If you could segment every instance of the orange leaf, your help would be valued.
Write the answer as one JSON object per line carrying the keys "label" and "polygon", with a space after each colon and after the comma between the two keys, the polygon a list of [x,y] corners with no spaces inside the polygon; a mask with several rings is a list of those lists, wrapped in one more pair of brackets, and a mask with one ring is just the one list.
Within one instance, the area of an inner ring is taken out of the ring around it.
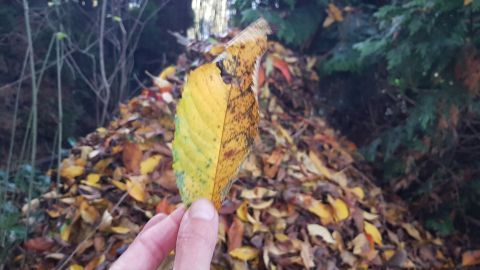
{"label": "orange leaf", "polygon": [[288,84],[291,84],[292,82],[292,77],[290,72],[289,67],[287,63],[281,59],[274,57],[273,58],[273,66],[279,70],[285,78],[287,80]]}
{"label": "orange leaf", "polygon": [[127,142],[124,147],[123,154],[123,162],[125,166],[126,169],[131,172],[137,173],[139,172],[142,155],[142,152],[140,148],[137,144],[129,142]]}
{"label": "orange leaf", "polygon": [[480,250],[473,250],[471,251],[467,251],[462,254],[462,266],[466,267],[467,266],[471,266],[480,264]]}
{"label": "orange leaf", "polygon": [[265,71],[263,65],[260,65],[258,71],[257,76],[258,74],[257,80],[258,88],[262,87],[265,82]]}
{"label": "orange leaf", "polygon": [[156,206],[156,213],[163,213],[168,215],[169,214],[175,209],[175,205],[170,204],[166,198],[163,198]]}

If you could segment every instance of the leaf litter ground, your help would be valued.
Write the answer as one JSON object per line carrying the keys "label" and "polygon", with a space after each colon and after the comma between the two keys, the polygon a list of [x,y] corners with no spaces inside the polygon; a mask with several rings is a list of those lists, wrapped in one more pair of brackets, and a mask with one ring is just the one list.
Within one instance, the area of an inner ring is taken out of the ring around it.
{"label": "leaf litter ground", "polygon": [[[363,170],[354,144],[342,137],[322,118],[315,116],[312,101],[319,79],[313,69],[316,59],[295,54],[272,41],[262,63],[257,80],[260,86],[257,94],[261,109],[260,136],[256,139],[254,149],[242,167],[229,195],[220,210],[219,239],[212,263],[212,269],[322,269],[455,268],[460,251],[424,229],[410,215],[405,204],[394,197],[388,199]],[[203,42],[189,42],[187,46],[188,53],[180,56],[176,66],[165,69],[141,95],[120,106],[118,117],[105,128],[101,128],[81,139],[63,162],[60,170],[61,182],[32,202],[32,216],[29,221],[33,231],[26,242],[16,250],[8,265],[17,268],[24,259],[31,269],[106,269],[125,250],[148,219],[157,213],[171,213],[181,201],[172,169],[172,143],[174,128],[174,112],[186,72],[222,52],[222,42],[213,45]],[[168,269],[172,264],[173,253],[161,268]],[[480,255],[468,257],[470,264],[478,263]],[[50,177],[56,179],[56,170],[50,170]]]}

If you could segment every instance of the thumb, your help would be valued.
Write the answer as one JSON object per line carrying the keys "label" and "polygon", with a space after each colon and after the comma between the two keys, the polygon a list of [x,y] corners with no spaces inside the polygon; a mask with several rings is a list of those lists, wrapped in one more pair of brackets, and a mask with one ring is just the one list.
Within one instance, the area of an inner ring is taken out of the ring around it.
{"label": "thumb", "polygon": [[174,265],[174,270],[187,270],[194,269],[205,270],[210,269],[210,265],[217,240],[218,228],[218,214],[211,202],[205,199],[201,199],[192,204],[192,205],[183,218],[180,225],[176,246],[176,253]]}

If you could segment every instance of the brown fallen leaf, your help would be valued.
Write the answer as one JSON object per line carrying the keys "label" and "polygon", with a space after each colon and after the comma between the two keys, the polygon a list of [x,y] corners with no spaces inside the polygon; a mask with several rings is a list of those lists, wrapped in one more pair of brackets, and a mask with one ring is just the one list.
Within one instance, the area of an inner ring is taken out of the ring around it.
{"label": "brown fallen leaf", "polygon": [[229,252],[238,248],[242,246],[242,242],[244,234],[244,223],[238,218],[236,217],[235,216],[231,225],[228,230],[227,237],[228,235],[228,250]]}
{"label": "brown fallen leaf", "polygon": [[52,239],[45,237],[37,237],[28,240],[25,242],[24,247],[28,250],[39,252],[42,252],[50,250],[53,247],[54,243]]}
{"label": "brown fallen leaf", "polygon": [[124,165],[128,172],[139,173],[140,168],[140,164],[142,157],[142,151],[138,145],[138,144],[130,142],[126,142],[124,145],[123,154],[122,152],[122,157]]}
{"label": "brown fallen leaf", "polygon": [[462,254],[462,265],[463,267],[472,266],[480,264],[480,250],[469,250],[471,251],[467,251]]}

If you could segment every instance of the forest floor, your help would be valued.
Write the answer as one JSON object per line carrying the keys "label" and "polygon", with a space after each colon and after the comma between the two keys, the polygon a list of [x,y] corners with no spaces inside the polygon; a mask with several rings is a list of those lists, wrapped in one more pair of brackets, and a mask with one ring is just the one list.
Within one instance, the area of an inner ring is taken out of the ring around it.
{"label": "forest floor", "polygon": [[[385,193],[378,187],[353,143],[331,128],[327,120],[315,115],[313,99],[319,79],[314,69],[316,58],[296,54],[275,42],[271,42],[258,76],[260,90],[257,94],[261,110],[260,134],[250,155],[243,165],[235,182],[220,211],[219,239],[212,264],[213,269],[353,269],[418,268],[425,269],[452,268],[477,264],[480,260],[478,252],[466,252],[454,241],[439,238],[423,228],[408,211],[408,206],[395,196]],[[171,142],[173,138],[175,109],[186,74],[191,68],[212,59],[222,51],[222,42],[215,45],[201,42],[187,43],[188,53],[180,56],[176,65],[166,68],[141,95],[120,106],[118,117],[80,140],[63,162],[60,171],[60,182],[40,197],[33,200],[29,222],[31,229],[29,239],[15,250],[8,265],[15,269],[24,263],[33,269],[106,269],[125,250],[148,219],[157,213],[170,213],[181,202],[172,168]],[[165,261],[162,269],[168,269],[172,262],[171,257]],[[57,179],[57,172],[52,170],[48,172],[52,179]]]}

